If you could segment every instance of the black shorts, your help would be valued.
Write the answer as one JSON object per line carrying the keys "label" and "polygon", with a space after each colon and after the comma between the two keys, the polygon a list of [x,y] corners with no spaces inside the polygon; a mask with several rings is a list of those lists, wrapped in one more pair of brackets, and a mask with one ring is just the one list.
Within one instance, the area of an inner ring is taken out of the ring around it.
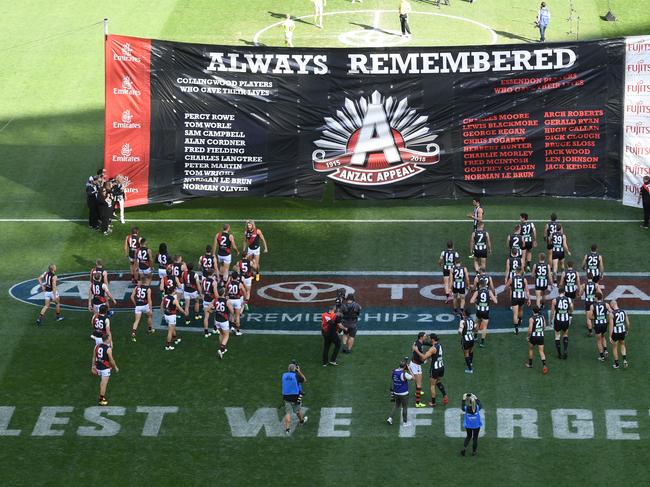
{"label": "black shorts", "polygon": [[446,277],[450,276],[450,269],[447,269],[443,268],[443,276]]}
{"label": "black shorts", "polygon": [[553,247],[552,244],[548,243],[547,244],[547,250],[552,250]]}
{"label": "black shorts", "polygon": [[458,294],[463,295],[466,293],[466,289],[464,287],[462,288],[458,288],[452,287],[452,293],[454,294]]}
{"label": "black shorts", "polygon": [[565,295],[573,300],[576,299],[576,291],[570,291],[572,292],[567,291],[566,290]]}
{"label": "black shorts", "polygon": [[626,332],[621,332],[623,333],[612,333],[611,337],[612,341],[624,341],[626,336]]}
{"label": "black shorts", "polygon": [[600,275],[593,275],[593,278],[592,279],[594,283],[598,283],[600,280],[602,276]]}
{"label": "black shorts", "polygon": [[552,254],[552,260],[564,260],[565,256],[565,252],[563,251],[553,251]]}
{"label": "black shorts", "polygon": [[534,346],[540,346],[544,345],[544,337],[542,336],[531,336],[529,339],[530,344]]}
{"label": "black shorts", "polygon": [[511,306],[523,306],[525,303],[525,298],[512,298],[511,301]]}
{"label": "black shorts", "polygon": [[468,350],[474,347],[475,340],[469,340],[462,339],[461,342],[463,350]]}
{"label": "black shorts", "polygon": [[537,291],[544,291],[548,290],[548,283],[547,285],[542,287],[543,286],[537,286],[536,284],[535,289]]}
{"label": "black shorts", "polygon": [[134,259],[136,258],[136,254],[135,250],[129,249],[128,254],[128,258],[130,259]]}
{"label": "black shorts", "polygon": [[444,377],[444,367],[443,367],[439,369],[434,369],[432,366],[430,369],[430,378],[439,379],[443,377]]}
{"label": "black shorts", "polygon": [[343,332],[346,334],[344,335],[348,335],[351,338],[355,338],[357,333],[357,326],[356,324],[352,325],[346,325],[345,323],[342,325],[347,327],[347,331]]}
{"label": "black shorts", "polygon": [[606,323],[604,324],[595,324],[594,326],[594,330],[596,334],[604,335],[607,331],[607,325]]}
{"label": "black shorts", "polygon": [[532,240],[530,241],[524,241],[523,244],[522,249],[525,250],[532,250],[533,248],[533,244]]}
{"label": "black shorts", "polygon": [[554,328],[555,332],[569,331],[568,330],[570,321],[556,321],[558,320],[554,321]]}
{"label": "black shorts", "polygon": [[590,310],[593,303],[593,301],[585,301],[585,311],[589,311]]}
{"label": "black shorts", "polygon": [[479,250],[478,249],[474,249],[473,253],[475,258],[487,258],[487,249],[483,249]]}
{"label": "black shorts", "polygon": [[477,309],[476,314],[476,318],[479,320],[489,320],[489,310],[487,311],[478,311]]}

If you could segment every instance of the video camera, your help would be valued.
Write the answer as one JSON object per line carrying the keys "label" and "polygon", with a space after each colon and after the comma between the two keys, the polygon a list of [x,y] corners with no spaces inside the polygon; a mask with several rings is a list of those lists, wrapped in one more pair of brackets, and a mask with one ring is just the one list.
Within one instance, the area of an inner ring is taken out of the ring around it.
{"label": "video camera", "polygon": [[335,300],[334,305],[337,312],[339,312],[342,306],[342,305],[346,298],[346,292],[345,288],[338,288],[337,291]]}

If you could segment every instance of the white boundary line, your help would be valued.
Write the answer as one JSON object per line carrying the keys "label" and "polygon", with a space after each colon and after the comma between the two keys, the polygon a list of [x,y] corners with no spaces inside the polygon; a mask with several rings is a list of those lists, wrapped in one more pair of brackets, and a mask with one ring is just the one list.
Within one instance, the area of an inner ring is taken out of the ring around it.
{"label": "white boundary line", "polygon": [[[471,219],[316,219],[254,219],[258,223],[351,223],[370,224],[393,223],[464,223],[471,224]],[[246,219],[231,219],[225,217],[211,219],[171,218],[171,219],[139,218],[129,219],[123,228],[127,229],[129,223],[220,223],[225,221],[230,222],[246,222]],[[67,223],[88,222],[85,218],[0,218],[0,223]],[[562,219],[560,223],[611,223],[620,224],[639,223],[642,219]],[[520,223],[515,219],[485,219],[484,223]],[[538,223],[546,223],[548,220],[529,220]]]}
{"label": "white boundary line", "polygon": [[[497,44],[498,36],[494,30],[490,27],[477,21],[463,17],[434,12],[412,11],[411,14],[438,16],[462,21],[473,24],[490,32],[491,36],[491,40],[490,44],[492,45]],[[347,14],[368,13],[388,13],[397,14],[399,10],[380,10],[372,9],[370,10],[349,10],[329,12],[324,12],[324,16]],[[271,24],[255,33],[255,34],[252,40],[255,45],[258,46],[260,36],[267,31],[282,24],[283,20]],[[301,20],[313,18],[313,14],[298,16],[292,16],[293,19]],[[372,46],[357,46],[360,47],[374,47]]]}

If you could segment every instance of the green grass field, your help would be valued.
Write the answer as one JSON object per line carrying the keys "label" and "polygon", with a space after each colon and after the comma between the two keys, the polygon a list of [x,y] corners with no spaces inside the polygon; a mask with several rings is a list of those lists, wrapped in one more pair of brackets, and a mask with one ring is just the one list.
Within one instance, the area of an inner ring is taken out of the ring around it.
{"label": "green grass field", "polygon": [[[183,342],[173,353],[165,352],[163,332],[129,341],[131,313],[117,313],[113,320],[116,359],[122,371],[111,378],[108,394],[113,422],[98,426],[92,417],[99,385],[88,369],[92,347],[88,337],[90,313],[65,310],[65,321],[55,325],[51,311],[41,329],[33,324],[39,308],[14,300],[7,291],[16,283],[37,277],[53,260],[61,273],[86,272],[100,256],[111,270],[126,269],[121,243],[128,230],[118,224],[110,238],[89,231],[83,221],[15,221],[0,221],[0,306],[5,311],[0,329],[0,485],[279,485],[295,482],[307,485],[413,483],[518,485],[635,483],[642,478],[650,435],[650,397],[644,365],[649,362],[648,314],[631,314],[632,330],[627,348],[631,368],[619,371],[597,361],[594,340],[585,336],[583,315],[575,316],[568,361],[556,360],[550,331],[546,333],[550,375],[522,367],[526,354],[525,338],[507,333],[490,335],[487,348],[476,351],[474,376],[463,374],[464,363],[454,335],[444,335],[446,369],[445,382],[451,403],[417,417],[432,424],[416,426],[414,436],[384,422],[391,405],[387,393],[390,370],[409,351],[412,335],[360,336],[354,354],[341,357],[339,368],[320,366],[320,336],[251,334],[232,338],[225,361],[215,359],[216,339],[181,330]],[[310,15],[309,1],[162,1],[154,2],[38,2],[6,3],[0,41],[0,93],[0,219],[84,219],[83,180],[103,164],[103,67],[101,19],[108,16],[112,33],[185,41],[242,45],[254,43],[255,34],[279,21],[279,14]],[[364,272],[417,272],[437,270],[437,256],[451,237],[465,256],[470,224],[437,220],[463,220],[470,207],[470,201],[333,201],[329,190],[323,202],[286,199],[200,199],[171,207],[160,205],[127,210],[127,220],[136,222],[151,244],[167,241],[171,250],[196,259],[223,221],[232,223],[239,243],[243,219],[255,217],[267,238],[271,251],[262,257],[265,272],[348,272],[342,276],[321,278],[344,283]],[[520,211],[527,211],[540,227],[553,210],[567,222],[565,227],[574,256],[581,259],[591,243],[599,243],[609,273],[648,272],[649,235],[636,224],[641,212],[614,201],[537,198],[487,198],[487,220],[509,220],[487,223],[495,244],[489,271],[501,274],[505,257],[505,238]],[[491,42],[490,32],[464,20],[428,15],[441,13],[479,22],[495,31],[499,43],[528,42],[536,35],[532,25],[539,2],[460,2],[438,9],[429,2],[412,0],[414,13],[412,45],[447,45]],[[374,11],[395,10],[397,2],[365,0],[362,5],[330,0],[326,12],[355,11],[326,17],[324,32],[300,21],[296,33],[297,46],[343,46],[340,35],[353,31],[397,30],[395,15]],[[237,418],[265,414],[280,414],[279,378],[291,358],[297,358],[306,373],[309,423],[286,438],[276,438],[273,423],[253,437]],[[642,1],[610,1],[619,22],[603,22],[608,1],[574,0],[582,39],[648,33],[650,17]],[[468,389],[478,394],[486,406],[486,430],[477,459],[458,456],[462,440],[455,437],[453,410]],[[549,0],[553,21],[548,37],[552,42],[576,39],[567,33],[568,1]],[[569,420],[569,432],[584,439],[562,439],[562,410],[577,409],[593,419]],[[510,414],[537,414],[536,428],[510,430]],[[159,429],[141,407],[178,407],[165,415]],[[408,300],[375,304],[366,311],[402,311],[410,307]],[[282,32],[272,27],[257,36],[260,43],[280,46]],[[350,436],[333,436],[329,412],[321,408],[346,408],[336,429]],[[57,406],[59,423],[47,428],[46,414]],[[491,322],[491,328],[507,328],[509,321],[502,317]],[[280,277],[264,274],[256,289]],[[155,222],[170,219],[213,220],[200,222]],[[428,312],[442,313],[442,305],[433,303]],[[637,311],[650,309],[647,300],[640,300]],[[264,222],[307,218],[311,222]],[[375,224],[366,220],[401,220]]]}

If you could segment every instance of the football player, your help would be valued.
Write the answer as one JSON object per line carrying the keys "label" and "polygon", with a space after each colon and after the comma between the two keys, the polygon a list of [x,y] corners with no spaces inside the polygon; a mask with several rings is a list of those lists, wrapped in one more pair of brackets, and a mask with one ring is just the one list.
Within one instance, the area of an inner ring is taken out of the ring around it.
{"label": "football player", "polygon": [[47,271],[42,274],[38,277],[38,282],[41,289],[44,294],[44,304],[35,323],[40,326],[42,324],[44,316],[50,307],[51,303],[54,302],[55,306],[56,321],[61,321],[65,318],[61,314],[60,296],[57,289],[58,283],[58,278],[56,275],[56,264],[50,264]]}

